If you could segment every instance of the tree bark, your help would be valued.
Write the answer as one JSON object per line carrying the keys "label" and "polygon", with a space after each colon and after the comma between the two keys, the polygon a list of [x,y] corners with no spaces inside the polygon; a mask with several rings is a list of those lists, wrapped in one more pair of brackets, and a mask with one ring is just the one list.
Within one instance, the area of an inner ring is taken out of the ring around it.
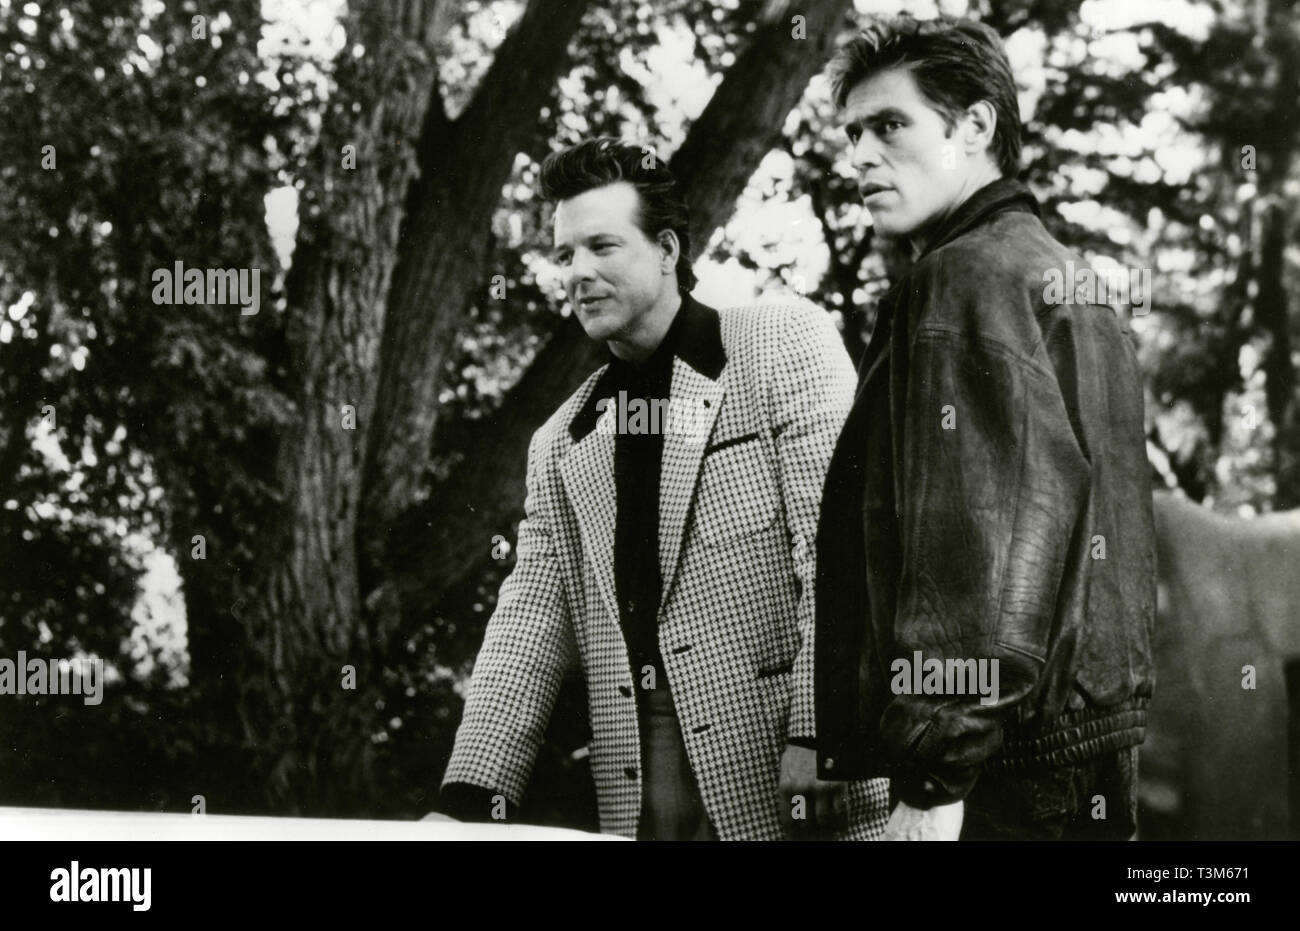
{"label": "tree bark", "polygon": [[[281,509],[270,519],[257,564],[264,569],[249,582],[247,603],[231,613],[242,634],[233,680],[242,737],[251,763],[249,778],[260,781],[267,799],[279,812],[329,812],[371,798],[369,767],[379,685],[372,660],[381,645],[362,614],[355,545],[364,448],[374,402],[375,375],[388,286],[396,259],[404,195],[415,169],[414,144],[428,108],[442,106],[435,93],[434,64],[428,43],[445,24],[445,15],[407,2],[354,4],[345,22],[349,51],[356,42],[366,49],[359,59],[345,51],[338,61],[338,89],[323,126],[317,164],[319,175],[300,208],[303,218],[293,267],[287,279],[286,336],[297,416],[275,449],[274,485],[281,493]],[[355,146],[355,169],[344,163],[344,146]],[[344,666],[353,667],[356,688],[347,688]]]}

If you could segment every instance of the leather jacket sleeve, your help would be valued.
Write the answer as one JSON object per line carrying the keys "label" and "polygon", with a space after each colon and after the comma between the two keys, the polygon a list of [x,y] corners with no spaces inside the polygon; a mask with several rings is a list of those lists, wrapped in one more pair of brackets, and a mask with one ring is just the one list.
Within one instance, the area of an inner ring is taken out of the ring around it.
{"label": "leather jacket sleeve", "polygon": [[1091,469],[1077,441],[1051,365],[1017,347],[958,326],[922,323],[911,342],[901,436],[896,435],[902,466],[896,478],[903,551],[894,633],[900,656],[914,666],[917,653],[927,660],[984,662],[993,688],[960,694],[950,684],[939,694],[926,687],[917,695],[915,675],[891,675],[891,697],[879,726],[898,798],[915,807],[925,808],[962,799],[975,785],[981,763],[997,751],[1017,705],[1034,691],[1044,665],[1059,588],[1071,547],[1079,545],[1078,526],[1086,511]]}

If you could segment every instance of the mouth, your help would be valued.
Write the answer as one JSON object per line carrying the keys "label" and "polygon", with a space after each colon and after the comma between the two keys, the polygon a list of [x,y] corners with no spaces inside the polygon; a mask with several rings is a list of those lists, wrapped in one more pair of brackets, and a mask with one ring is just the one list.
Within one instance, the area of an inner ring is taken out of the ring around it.
{"label": "mouth", "polygon": [[866,183],[859,186],[860,195],[865,202],[880,194],[893,190],[891,187],[877,183]]}
{"label": "mouth", "polygon": [[606,300],[608,296],[581,296],[577,302],[577,306],[581,309],[589,309],[600,302]]}

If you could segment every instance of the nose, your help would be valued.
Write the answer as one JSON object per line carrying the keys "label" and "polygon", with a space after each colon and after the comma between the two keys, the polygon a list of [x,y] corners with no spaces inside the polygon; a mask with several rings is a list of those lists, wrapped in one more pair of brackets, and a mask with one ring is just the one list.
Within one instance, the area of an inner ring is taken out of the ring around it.
{"label": "nose", "polygon": [[872,132],[863,132],[857,141],[853,146],[851,160],[853,167],[860,169],[878,167],[880,163],[879,148],[875,143]]}
{"label": "nose", "polygon": [[576,295],[577,288],[580,284],[595,281],[594,264],[591,257],[585,249],[577,249],[573,254],[568,272],[570,296]]}

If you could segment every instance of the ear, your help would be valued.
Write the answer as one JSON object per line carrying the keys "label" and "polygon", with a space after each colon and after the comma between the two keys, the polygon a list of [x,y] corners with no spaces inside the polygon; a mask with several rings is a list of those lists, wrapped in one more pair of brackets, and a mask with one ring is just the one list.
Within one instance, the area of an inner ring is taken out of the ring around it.
{"label": "ear", "polygon": [[979,100],[969,106],[966,111],[961,134],[963,147],[968,155],[974,155],[980,152],[987,152],[990,158],[996,161],[992,148],[997,125],[997,114],[991,103],[986,100]]}
{"label": "ear", "polygon": [[671,230],[661,230],[657,237],[657,244],[661,251],[661,271],[670,272],[676,268],[681,251],[680,241],[676,233]]}

